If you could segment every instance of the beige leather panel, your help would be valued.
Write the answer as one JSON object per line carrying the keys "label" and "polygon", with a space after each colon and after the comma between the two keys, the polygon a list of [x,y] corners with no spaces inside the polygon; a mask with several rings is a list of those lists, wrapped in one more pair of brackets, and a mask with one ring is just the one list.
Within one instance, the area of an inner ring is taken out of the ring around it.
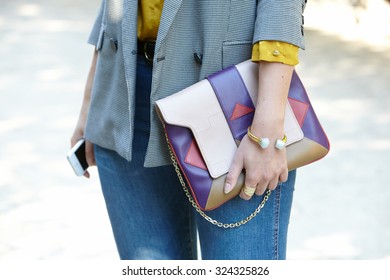
{"label": "beige leather panel", "polygon": [[224,184],[226,179],[226,175],[224,175],[214,180],[212,186],[207,203],[205,209],[206,211],[211,210],[216,208],[228,200],[232,199],[233,198],[239,194],[243,186],[244,182],[244,178],[245,178],[243,173],[242,172],[234,189],[228,194],[225,194],[223,190]]}
{"label": "beige leather panel", "polygon": [[292,170],[320,159],[326,155],[330,151],[322,146],[313,140],[305,138],[300,141],[289,146],[288,145],[287,152],[288,170]]}

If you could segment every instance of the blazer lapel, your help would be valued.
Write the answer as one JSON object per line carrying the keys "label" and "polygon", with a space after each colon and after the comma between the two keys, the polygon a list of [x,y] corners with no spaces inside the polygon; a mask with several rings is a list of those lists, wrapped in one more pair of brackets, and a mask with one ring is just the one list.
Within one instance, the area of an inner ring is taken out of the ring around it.
{"label": "blazer lapel", "polygon": [[180,7],[183,1],[184,0],[165,0],[164,2],[162,14],[156,44],[156,51],[158,51],[168,32]]}

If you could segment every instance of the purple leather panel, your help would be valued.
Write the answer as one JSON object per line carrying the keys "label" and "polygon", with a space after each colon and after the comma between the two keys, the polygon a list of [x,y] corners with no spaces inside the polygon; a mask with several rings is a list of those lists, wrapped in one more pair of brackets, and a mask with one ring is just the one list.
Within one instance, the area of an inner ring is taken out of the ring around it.
{"label": "purple leather panel", "polygon": [[329,149],[330,145],[326,135],[323,130],[315,113],[309,99],[306,91],[303,85],[296,72],[294,70],[293,74],[290,87],[289,96],[290,97],[303,102],[309,104],[309,107],[306,116],[302,126],[302,130],[306,138],[308,138],[318,143],[327,149]]}
{"label": "purple leather panel", "polygon": [[241,140],[247,132],[247,129],[252,122],[254,115],[254,111],[233,120],[231,118],[237,103],[254,110],[255,108],[251,98],[241,77],[235,66],[231,66],[223,70],[207,77],[208,80],[213,88],[221,106],[234,138],[238,140]]}
{"label": "purple leather panel", "polygon": [[185,158],[193,140],[193,136],[191,131],[188,128],[165,124],[165,129],[169,140],[173,148],[176,152],[176,157],[179,163],[180,167],[184,172],[186,176],[187,181],[191,190],[195,195],[192,196],[197,199],[197,203],[201,208],[205,208],[207,204],[208,199],[212,185],[212,179],[209,174],[207,170],[202,169],[189,164],[185,163]]}

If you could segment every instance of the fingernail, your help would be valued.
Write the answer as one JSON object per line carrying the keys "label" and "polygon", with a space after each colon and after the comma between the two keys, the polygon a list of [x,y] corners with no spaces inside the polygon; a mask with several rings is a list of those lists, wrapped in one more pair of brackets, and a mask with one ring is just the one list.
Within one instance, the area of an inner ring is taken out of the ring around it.
{"label": "fingernail", "polygon": [[227,194],[234,188],[230,185],[232,184],[226,183],[224,187],[224,193]]}

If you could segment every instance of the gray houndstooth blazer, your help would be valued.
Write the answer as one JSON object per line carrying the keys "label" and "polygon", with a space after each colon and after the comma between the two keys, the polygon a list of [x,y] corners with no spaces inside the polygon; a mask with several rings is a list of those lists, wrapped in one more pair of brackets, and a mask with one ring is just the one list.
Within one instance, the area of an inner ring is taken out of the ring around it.
{"label": "gray houndstooth blazer", "polygon": [[[241,62],[251,57],[252,44],[260,40],[274,40],[287,42],[303,48],[303,11],[307,0],[165,0],[158,35],[153,66],[153,75],[151,97],[152,104],[157,100],[180,90],[227,66]],[[92,29],[88,42],[94,45],[99,52],[88,119],[84,136],[95,144],[115,151],[130,161],[132,156],[132,149],[135,91],[135,81],[137,49],[137,8],[138,0],[103,0],[97,17]],[[152,105],[151,108],[151,132],[144,166],[157,166],[170,163],[161,125]],[[195,62],[194,54],[202,55],[202,64]]]}

